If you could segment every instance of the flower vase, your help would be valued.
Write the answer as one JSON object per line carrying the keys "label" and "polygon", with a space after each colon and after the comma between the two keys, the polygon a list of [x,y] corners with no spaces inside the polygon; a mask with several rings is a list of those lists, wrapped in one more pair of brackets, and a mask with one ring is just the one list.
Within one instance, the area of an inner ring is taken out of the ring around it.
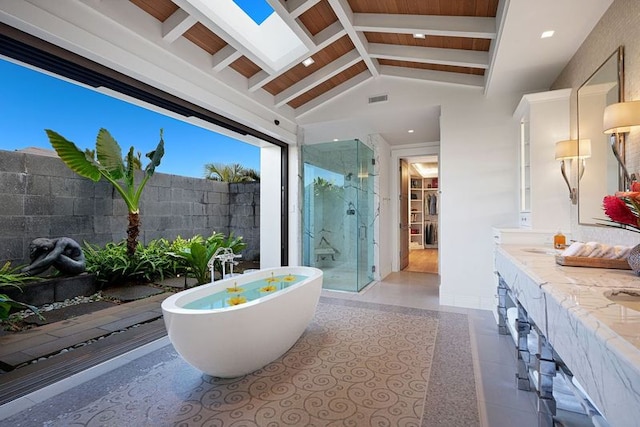
{"label": "flower vase", "polygon": [[632,248],[631,249],[628,255],[627,261],[632,270],[638,275],[640,275],[640,243]]}

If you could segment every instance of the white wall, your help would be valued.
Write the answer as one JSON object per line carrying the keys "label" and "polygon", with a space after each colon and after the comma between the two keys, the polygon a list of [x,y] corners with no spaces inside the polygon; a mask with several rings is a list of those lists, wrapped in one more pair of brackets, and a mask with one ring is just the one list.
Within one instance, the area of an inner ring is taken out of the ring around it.
{"label": "white wall", "polygon": [[[388,109],[412,107],[418,109],[428,106],[441,105],[440,178],[441,197],[440,264],[441,283],[440,292],[441,304],[488,309],[494,308],[495,280],[493,273],[493,247],[491,226],[514,226],[517,218],[517,158],[518,126],[512,116],[520,95],[487,99],[479,89],[427,83],[422,84],[394,78],[380,77],[366,83],[303,117],[301,122],[314,128],[314,133],[320,134],[323,126],[330,130],[333,122],[344,123],[354,110],[362,115],[368,95],[383,92],[389,94]],[[380,233],[380,256],[389,253],[393,244],[391,233]],[[389,230],[397,225],[390,216],[381,218],[381,228]],[[390,162],[387,178],[396,175],[395,166]],[[378,260],[381,266],[386,261]]]}
{"label": "white wall", "polygon": [[[551,89],[572,88],[571,107],[571,118],[572,138],[577,136],[577,90],[602,63],[620,46],[624,46],[624,100],[629,101],[640,99],[640,15],[638,7],[638,0],[615,0],[586,39],[554,83]],[[579,224],[577,206],[573,206],[571,213],[572,217],[572,238],[583,241],[595,241],[611,244],[636,245],[638,241],[638,235],[631,231]],[[628,135],[626,159],[629,172],[640,173],[640,130],[634,128]],[[601,194],[597,197],[601,199],[606,194]]]}
{"label": "white wall", "polygon": [[440,230],[441,273],[440,304],[489,309],[495,308],[495,278],[493,272],[493,242],[491,236],[491,227],[497,225],[513,225],[517,214],[517,125],[512,119],[513,101],[508,99],[496,99],[488,100],[481,96],[469,97],[457,97],[442,105],[441,126],[441,165]]}
{"label": "white wall", "polygon": [[261,148],[260,164],[260,174],[261,178],[260,187],[260,267],[264,268],[277,267],[281,265],[281,209],[280,205],[281,173],[280,167],[281,163],[281,148],[276,146],[267,146]]}
{"label": "white wall", "polygon": [[[290,145],[288,158],[289,166],[289,201],[288,212],[289,218],[288,261],[288,265],[293,266],[301,265],[302,259],[302,239],[300,233],[302,225],[302,212],[303,182],[301,173],[300,154],[299,145]],[[280,201],[275,199],[268,202],[271,203],[277,203]],[[302,140],[302,133],[298,138]]]}

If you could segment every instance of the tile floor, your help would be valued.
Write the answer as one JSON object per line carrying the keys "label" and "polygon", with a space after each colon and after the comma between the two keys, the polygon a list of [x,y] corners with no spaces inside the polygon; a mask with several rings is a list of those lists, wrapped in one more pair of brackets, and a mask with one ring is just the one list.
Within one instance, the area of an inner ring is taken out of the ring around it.
{"label": "tile floor", "polygon": [[515,385],[516,360],[514,344],[509,336],[499,335],[493,313],[482,310],[465,309],[439,305],[438,291],[440,275],[406,272],[391,273],[384,281],[370,286],[358,295],[337,292],[323,291],[323,295],[377,303],[468,314],[469,321],[478,401],[481,424],[488,427],[537,427],[537,418],[535,392],[519,391]]}
{"label": "tile floor", "polygon": [[[515,351],[510,336],[499,336],[492,312],[440,306],[438,296],[439,276],[431,274],[401,272],[391,274],[382,282],[373,284],[359,294],[330,291],[323,291],[323,296],[335,298],[355,299],[360,301],[468,314],[471,342],[481,425],[491,427],[504,427],[517,425],[520,427],[537,426],[537,419],[535,405],[535,393],[520,391],[515,387]],[[119,366],[156,349],[166,344],[166,337],[156,344],[119,357],[83,375],[77,375],[62,382],[4,407],[0,409],[0,425],[3,425],[1,419],[26,408],[34,404]]]}

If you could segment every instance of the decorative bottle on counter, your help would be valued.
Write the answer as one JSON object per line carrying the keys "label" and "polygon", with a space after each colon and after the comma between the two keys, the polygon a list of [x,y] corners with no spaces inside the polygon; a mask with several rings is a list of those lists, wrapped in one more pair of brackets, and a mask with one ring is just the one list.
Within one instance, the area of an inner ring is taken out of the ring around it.
{"label": "decorative bottle on counter", "polygon": [[559,249],[564,249],[566,245],[566,239],[564,235],[563,235],[561,231],[558,231],[556,235],[554,237],[554,248]]}

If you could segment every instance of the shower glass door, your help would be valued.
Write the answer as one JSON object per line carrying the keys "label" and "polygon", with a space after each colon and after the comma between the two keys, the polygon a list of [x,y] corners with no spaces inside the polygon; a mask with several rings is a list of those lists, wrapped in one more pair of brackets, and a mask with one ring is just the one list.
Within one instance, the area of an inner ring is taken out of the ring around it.
{"label": "shower glass door", "polygon": [[358,247],[357,252],[358,259],[357,264],[357,290],[359,291],[373,280],[373,275],[372,266],[374,265],[373,236],[373,152],[369,147],[358,141],[357,148],[358,175],[357,196]]}
{"label": "shower glass door", "polygon": [[328,289],[357,292],[372,281],[373,249],[373,203],[372,150],[356,139],[329,143],[302,146],[303,172],[303,253],[303,265],[318,267],[324,271],[323,286]]}

